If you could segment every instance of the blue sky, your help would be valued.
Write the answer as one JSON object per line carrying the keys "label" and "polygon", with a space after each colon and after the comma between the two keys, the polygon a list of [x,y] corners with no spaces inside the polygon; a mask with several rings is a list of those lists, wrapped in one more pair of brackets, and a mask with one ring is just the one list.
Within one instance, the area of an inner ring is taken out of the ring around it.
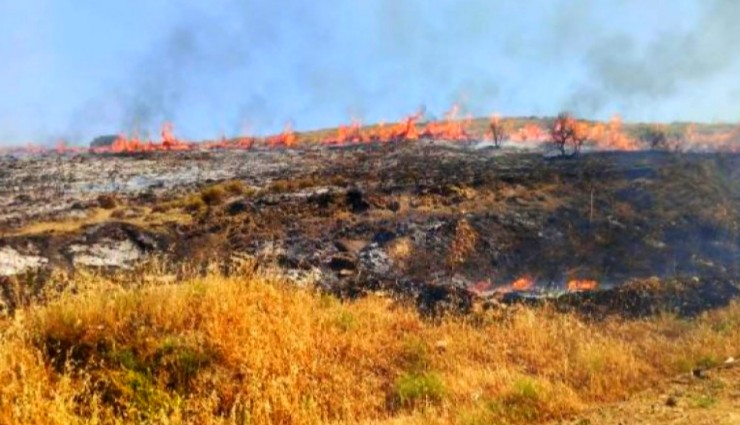
{"label": "blue sky", "polygon": [[177,135],[198,139],[249,132],[266,133],[277,131],[289,120],[300,130],[333,126],[356,116],[367,122],[395,120],[423,107],[429,117],[440,116],[456,101],[473,115],[550,115],[566,108],[583,117],[606,118],[618,111],[626,120],[664,120],[737,121],[740,111],[740,2],[729,0],[558,0],[553,1],[419,0],[318,0],[312,1],[196,0],[0,0],[0,140],[0,144],[48,143],[61,137],[82,144],[96,135],[137,129],[153,133],[164,119],[174,121]]}

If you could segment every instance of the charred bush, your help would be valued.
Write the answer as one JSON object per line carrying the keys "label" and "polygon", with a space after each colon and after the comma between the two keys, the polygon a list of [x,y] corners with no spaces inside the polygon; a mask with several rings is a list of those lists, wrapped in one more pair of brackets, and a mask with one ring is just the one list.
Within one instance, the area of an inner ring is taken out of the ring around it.
{"label": "charred bush", "polygon": [[99,206],[104,209],[109,209],[107,210],[113,209],[117,207],[118,202],[115,196],[111,194],[105,194],[98,196],[97,201]]}

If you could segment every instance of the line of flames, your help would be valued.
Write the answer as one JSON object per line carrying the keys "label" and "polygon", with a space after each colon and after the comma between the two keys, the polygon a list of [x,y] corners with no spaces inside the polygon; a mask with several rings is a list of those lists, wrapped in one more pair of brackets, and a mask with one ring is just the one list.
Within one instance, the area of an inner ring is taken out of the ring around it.
{"label": "line of flames", "polygon": [[[246,150],[258,146],[273,148],[295,148],[313,142],[328,145],[347,145],[369,143],[383,143],[429,139],[453,142],[469,142],[477,140],[492,140],[492,130],[479,134],[474,134],[472,116],[460,117],[460,107],[455,105],[439,120],[422,123],[423,114],[418,112],[392,124],[381,123],[373,126],[364,126],[359,119],[353,118],[349,124],[339,126],[336,132],[311,141],[301,140],[289,122],[280,134],[261,138],[248,136],[197,143],[189,142],[176,138],[172,124],[166,121],[162,127],[159,141],[143,140],[135,134],[131,136],[120,134],[110,146],[86,148],[68,146],[60,141],[54,149],[50,149],[31,145],[20,148],[0,150],[0,154],[7,152],[12,153],[40,154],[52,151],[59,153],[126,153],[168,151],[183,151],[203,149],[226,150]],[[608,123],[593,123],[577,120],[577,128],[597,150],[633,151],[647,148],[639,140],[627,134],[619,116],[613,116]],[[684,138],[689,148],[700,150],[729,151],[740,152],[740,127],[727,131],[704,134],[697,131],[694,124],[685,131]],[[507,141],[515,144],[546,143],[551,137],[548,129],[530,121],[517,128],[507,129]],[[490,119],[490,127],[503,125],[504,120],[494,114]]]}
{"label": "line of flames", "polygon": [[[524,275],[505,285],[493,285],[489,280],[478,282],[470,286],[470,290],[480,294],[488,292],[500,293],[521,292],[527,292],[535,290],[536,286],[536,282],[534,278],[528,275]],[[571,293],[580,292],[593,291],[598,289],[599,285],[598,281],[590,279],[570,279],[565,283],[564,290]]]}

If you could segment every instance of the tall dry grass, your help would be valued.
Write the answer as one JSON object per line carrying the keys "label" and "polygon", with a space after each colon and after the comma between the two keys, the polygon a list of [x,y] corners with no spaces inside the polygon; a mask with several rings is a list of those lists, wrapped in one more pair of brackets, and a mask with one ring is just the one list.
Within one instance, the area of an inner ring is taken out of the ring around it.
{"label": "tall dry grass", "polygon": [[740,304],[689,321],[667,316],[638,321],[609,320],[598,323],[541,309],[512,309],[506,312],[484,312],[432,321],[421,318],[414,309],[374,296],[351,302],[288,286],[268,277],[220,277],[216,275],[172,285],[147,285],[127,290],[98,281],[80,285],[82,292],[64,295],[46,305],[28,307],[0,323],[0,424],[191,423],[195,424],[330,423],[454,423],[458,424],[535,423],[569,416],[595,404],[619,400],[700,364],[710,364],[740,353]]}

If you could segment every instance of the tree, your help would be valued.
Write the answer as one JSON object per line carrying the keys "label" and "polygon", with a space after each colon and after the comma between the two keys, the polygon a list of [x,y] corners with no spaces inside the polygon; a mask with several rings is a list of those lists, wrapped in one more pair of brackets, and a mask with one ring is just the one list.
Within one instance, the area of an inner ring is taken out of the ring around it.
{"label": "tree", "polygon": [[583,123],[580,123],[567,112],[561,112],[553,122],[550,128],[550,135],[553,143],[559,151],[561,156],[564,157],[568,155],[568,147],[571,151],[570,156],[576,156],[580,151],[588,136],[587,126]]}
{"label": "tree", "polygon": [[508,129],[498,115],[494,115],[491,119],[489,126],[491,139],[496,147],[500,147],[501,143],[508,137]]}
{"label": "tree", "polygon": [[674,131],[670,132],[666,125],[656,124],[642,127],[639,131],[639,137],[643,144],[655,151],[670,151],[677,152],[681,150],[683,136]]}
{"label": "tree", "polygon": [[639,137],[642,142],[652,150],[666,150],[668,147],[668,135],[664,126],[656,125],[651,125],[641,129]]}

